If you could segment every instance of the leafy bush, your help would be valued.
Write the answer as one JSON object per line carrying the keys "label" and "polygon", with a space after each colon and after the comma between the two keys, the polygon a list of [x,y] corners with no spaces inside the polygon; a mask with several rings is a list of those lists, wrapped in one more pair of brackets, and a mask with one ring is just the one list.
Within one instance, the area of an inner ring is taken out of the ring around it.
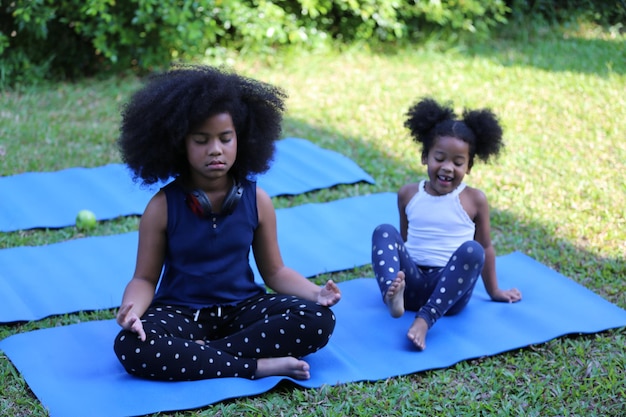
{"label": "leafy bush", "polygon": [[453,43],[467,36],[488,37],[493,28],[505,23],[510,12],[539,13],[548,17],[559,15],[564,7],[585,7],[592,12],[611,19],[624,16],[624,6],[616,12],[601,0],[421,0],[404,1],[394,0],[173,0],[166,2],[155,0],[10,0],[0,5],[0,88],[18,84],[32,83],[45,79],[69,79],[108,72],[133,70],[141,73],[168,66],[173,61],[215,57],[226,50],[251,51],[270,54],[279,45],[292,45],[305,48],[315,48],[321,45],[358,42],[378,43],[402,41],[418,42],[431,37]]}

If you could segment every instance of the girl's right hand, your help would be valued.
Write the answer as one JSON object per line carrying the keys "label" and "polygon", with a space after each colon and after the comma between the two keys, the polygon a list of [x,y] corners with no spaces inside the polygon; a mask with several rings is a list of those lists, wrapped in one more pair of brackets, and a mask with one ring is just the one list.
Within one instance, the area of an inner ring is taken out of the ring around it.
{"label": "girl's right hand", "polygon": [[141,340],[144,341],[146,340],[146,336],[144,328],[142,323],[140,319],[132,310],[133,304],[122,305],[119,310],[116,317],[117,322],[123,329],[131,331],[138,334]]}

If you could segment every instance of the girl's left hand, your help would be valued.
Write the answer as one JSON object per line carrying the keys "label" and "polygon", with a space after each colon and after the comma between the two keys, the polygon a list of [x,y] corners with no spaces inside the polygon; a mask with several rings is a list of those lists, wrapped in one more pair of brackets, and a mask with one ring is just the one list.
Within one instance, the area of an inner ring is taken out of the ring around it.
{"label": "girl's left hand", "polygon": [[321,305],[329,307],[336,304],[340,300],[341,296],[341,292],[339,288],[335,282],[329,279],[327,282],[320,290],[317,301]]}
{"label": "girl's left hand", "polygon": [[497,289],[495,293],[491,295],[492,300],[495,301],[507,302],[511,303],[516,302],[521,300],[522,298],[521,292],[515,288],[510,289],[506,290]]}

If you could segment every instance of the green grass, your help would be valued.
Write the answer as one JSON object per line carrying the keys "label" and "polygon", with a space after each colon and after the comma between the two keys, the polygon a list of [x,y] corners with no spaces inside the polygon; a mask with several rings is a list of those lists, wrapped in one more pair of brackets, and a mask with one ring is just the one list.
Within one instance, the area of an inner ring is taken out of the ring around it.
{"label": "green grass", "polygon": [[[284,87],[290,95],[283,136],[305,137],[324,147],[340,151],[364,167],[378,182],[374,185],[341,186],[301,196],[274,199],[277,207],[386,191],[396,191],[403,183],[425,176],[417,145],[412,143],[402,125],[407,107],[424,94],[454,102],[455,107],[492,107],[505,126],[506,152],[491,165],[477,164],[466,182],[487,192],[492,209],[493,240],[499,255],[519,250],[580,283],[621,307],[626,309],[626,96],[626,37],[581,25],[562,34],[545,30],[519,40],[503,39],[488,44],[442,52],[417,47],[375,52],[355,49],[338,54],[279,54],[261,59],[237,58],[232,65],[243,73]],[[465,361],[449,368],[368,383],[356,383],[305,390],[285,383],[268,393],[256,397],[231,400],[193,411],[158,414],[170,416],[295,415],[432,415],[617,416],[626,414],[626,332],[623,328],[592,335],[573,335],[495,356]],[[0,175],[53,170],[75,166],[96,166],[120,160],[115,147],[121,105],[141,83],[135,78],[118,77],[3,92],[0,101]],[[0,352],[0,415],[45,416],[46,412],[5,355]],[[72,227],[59,230],[22,231],[0,234],[0,248],[51,243],[84,236]],[[113,317],[113,310],[54,317],[35,322],[0,326],[0,338],[35,329]],[[137,229],[136,216],[102,223],[90,235],[119,233]],[[369,266],[332,275],[338,281],[372,275]],[[524,291],[523,276],[518,287]]]}

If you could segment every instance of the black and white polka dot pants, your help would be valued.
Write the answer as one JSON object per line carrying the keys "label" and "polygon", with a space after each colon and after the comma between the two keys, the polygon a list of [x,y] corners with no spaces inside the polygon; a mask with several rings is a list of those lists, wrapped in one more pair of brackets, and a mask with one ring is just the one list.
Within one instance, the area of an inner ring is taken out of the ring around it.
{"label": "black and white polka dot pants", "polygon": [[402,237],[394,226],[387,224],[382,224],[374,230],[372,238],[372,266],[383,297],[401,269],[405,273],[406,281],[404,296],[405,308],[412,311],[417,311],[417,317],[423,318],[430,327],[442,316],[455,314],[461,311],[469,302],[476,282],[482,271],[484,263],[484,250],[481,244],[473,240],[465,242],[454,252],[445,267],[425,267],[416,265],[407,252]]}
{"label": "black and white polka dot pants", "polygon": [[314,302],[293,296],[267,294],[251,298],[235,306],[198,310],[176,306],[151,306],[141,318],[147,339],[142,342],[136,333],[122,329],[115,340],[114,347],[116,355],[128,373],[144,378],[159,380],[193,380],[226,377],[240,377],[254,379],[257,358],[293,356],[299,358],[318,350],[327,344],[335,326],[335,317],[331,310]]}

